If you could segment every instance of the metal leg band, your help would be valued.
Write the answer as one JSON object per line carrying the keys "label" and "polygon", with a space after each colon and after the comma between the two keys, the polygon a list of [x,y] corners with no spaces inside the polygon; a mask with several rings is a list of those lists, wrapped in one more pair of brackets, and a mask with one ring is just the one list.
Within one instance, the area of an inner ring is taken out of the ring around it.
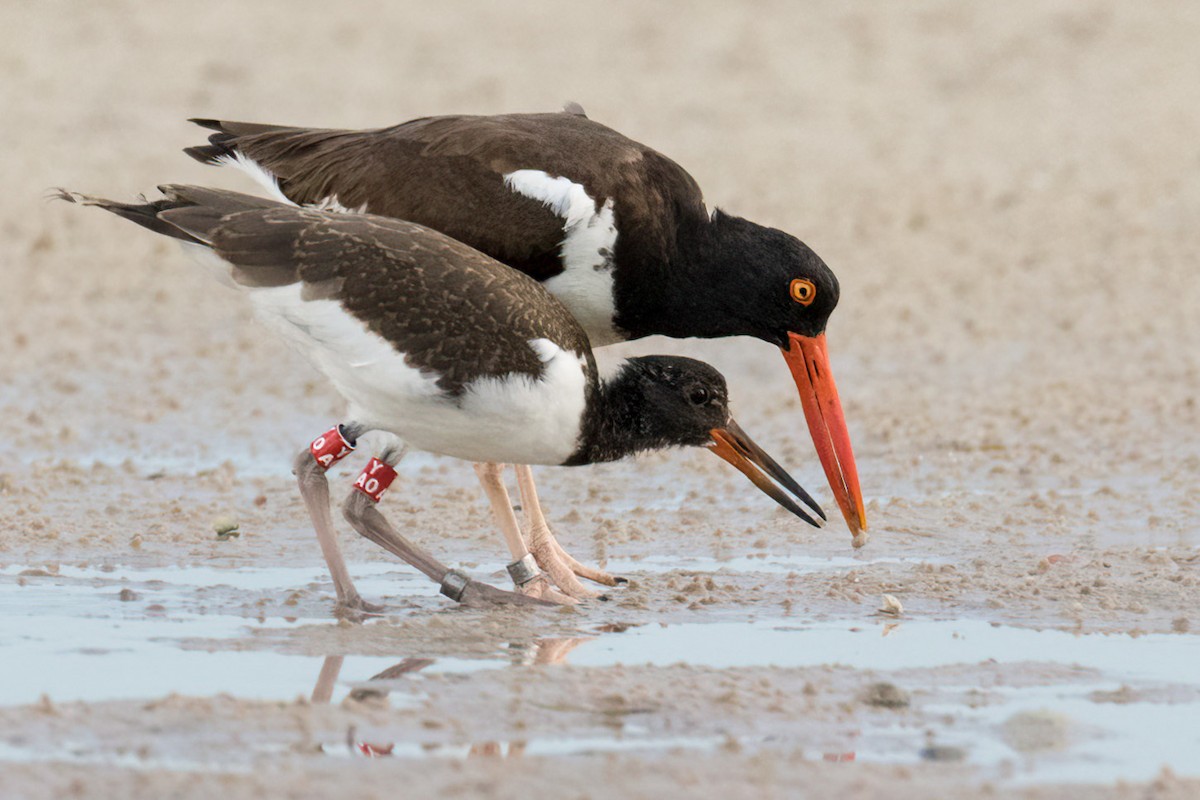
{"label": "metal leg band", "polygon": [[471,579],[466,574],[459,570],[451,569],[443,576],[440,587],[441,594],[456,602],[460,601]]}
{"label": "metal leg band", "polygon": [[513,582],[517,587],[521,587],[535,579],[541,574],[533,555],[528,553],[520,559],[508,564],[506,568]]}

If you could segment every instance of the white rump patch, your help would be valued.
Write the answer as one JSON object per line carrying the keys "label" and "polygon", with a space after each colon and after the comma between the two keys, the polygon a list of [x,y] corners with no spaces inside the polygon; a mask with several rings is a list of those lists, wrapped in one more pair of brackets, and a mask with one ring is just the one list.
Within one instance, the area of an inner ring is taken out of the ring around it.
{"label": "white rump patch", "polygon": [[[235,167],[250,176],[254,181],[267,190],[272,199],[294,206],[298,205],[284,194],[279,186],[277,177],[255,161],[239,151],[235,151],[233,155],[218,156],[215,160],[216,164]],[[336,213],[361,214],[368,212],[366,201],[354,209],[343,205],[336,194],[304,207],[316,210]]]}
{"label": "white rump patch", "polygon": [[594,348],[625,339],[614,327],[615,303],[613,293],[613,254],[618,233],[615,225],[613,199],[607,198],[598,211],[594,199],[588,195],[584,187],[564,177],[552,178],[542,170],[522,169],[504,175],[505,183],[514,192],[543,203],[564,220],[563,228],[565,236],[560,249],[564,272],[543,282],[544,286],[563,302],[585,329]]}
{"label": "white rump patch", "polygon": [[289,205],[297,205],[293,201],[286,197],[279,186],[277,177],[253,160],[249,158],[239,151],[235,151],[232,155],[220,155],[214,161],[220,165],[231,166],[242,171],[248,175],[257,183],[264,188],[273,199]]}
{"label": "white rump patch", "polygon": [[359,207],[351,208],[343,205],[336,194],[315,203],[309,204],[306,207],[321,211],[346,214],[363,214],[367,213],[367,203],[363,202]]}

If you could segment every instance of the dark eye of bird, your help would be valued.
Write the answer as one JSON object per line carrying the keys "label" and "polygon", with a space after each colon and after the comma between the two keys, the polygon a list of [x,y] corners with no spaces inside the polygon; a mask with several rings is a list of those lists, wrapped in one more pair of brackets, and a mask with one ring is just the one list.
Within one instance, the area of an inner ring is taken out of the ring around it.
{"label": "dark eye of bird", "polygon": [[703,387],[698,387],[693,389],[692,389],[689,395],[689,401],[694,405],[700,406],[705,404],[710,400],[710,395],[707,389]]}
{"label": "dark eye of bird", "polygon": [[816,287],[811,281],[801,278],[795,278],[790,285],[790,294],[793,300],[805,306],[811,305],[815,299],[816,291]]}

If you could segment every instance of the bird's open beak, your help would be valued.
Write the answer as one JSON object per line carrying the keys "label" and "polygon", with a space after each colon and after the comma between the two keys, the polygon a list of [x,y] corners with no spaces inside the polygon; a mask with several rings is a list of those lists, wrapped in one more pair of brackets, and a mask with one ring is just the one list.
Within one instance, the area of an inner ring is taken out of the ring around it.
{"label": "bird's open beak", "polygon": [[[807,492],[769,455],[751,440],[732,419],[724,428],[715,428],[710,431],[713,441],[708,447],[714,453],[731,464],[745,475],[761,490],[786,509],[816,527],[822,527],[826,518],[825,514]],[[781,485],[815,511],[821,521],[816,520],[802,509],[782,490]]]}
{"label": "bird's open beak", "polygon": [[868,527],[853,453],[847,427],[829,362],[824,332],[812,338],[789,332],[789,348],[782,351],[797,385],[811,435],[833,493],[852,534],[856,536]]}

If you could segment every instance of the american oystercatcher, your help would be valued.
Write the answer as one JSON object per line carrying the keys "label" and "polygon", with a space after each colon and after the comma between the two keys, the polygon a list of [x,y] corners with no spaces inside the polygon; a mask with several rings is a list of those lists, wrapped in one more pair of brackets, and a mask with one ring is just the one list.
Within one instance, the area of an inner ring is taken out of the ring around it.
{"label": "american oystercatcher", "polygon": [[[410,220],[445,233],[534,278],[566,304],[596,346],[658,334],[676,337],[754,336],[780,347],[797,385],[810,432],[830,486],[857,545],[865,542],[866,519],[851,443],[828,358],[824,330],[839,297],[839,282],[821,259],[796,237],[717,210],[708,214],[698,184],[683,168],[654,150],[586,117],[579,105],[569,104],[564,113],[429,117],[374,131],[331,130],[201,119],[191,121],[214,131],[206,145],[184,150],[202,163],[233,165],[249,173],[276,198],[304,206],[371,213]],[[613,578],[566,557],[543,522],[531,527],[531,550],[561,588],[578,597],[585,593],[575,574],[611,584]],[[529,469],[517,467],[525,505],[542,519]]]}
{"label": "american oystercatcher", "polygon": [[[539,597],[565,602],[531,562],[498,469],[485,464],[517,463],[571,466],[616,460],[640,451],[675,446],[705,446],[740,470],[779,504],[814,525],[820,525],[788,496],[788,491],[823,517],[821,510],[796,482],[740,429],[730,415],[725,380],[712,366],[686,357],[654,356],[625,359],[604,380],[599,376],[586,333],[565,306],[535,280],[454,239],[416,223],[367,214],[351,215],[297,207],[239,193],[191,186],[163,186],[163,199],[127,204],[62,191],[63,199],[100,207],[188,245],[222,264],[231,283],[246,292],[260,319],[306,355],[348,402],[350,417],[302,450],[295,462],[301,490],[333,575],[341,606],[372,611],[357,594],[342,561],[330,518],[325,468],[352,452],[359,437],[375,430],[383,440],[342,508],[348,521],[360,533],[424,572],[451,598],[467,602],[532,602]],[[395,476],[394,466],[410,447],[478,462],[495,516],[515,559],[510,571],[524,592],[515,595],[469,579],[404,539],[374,507]]]}

